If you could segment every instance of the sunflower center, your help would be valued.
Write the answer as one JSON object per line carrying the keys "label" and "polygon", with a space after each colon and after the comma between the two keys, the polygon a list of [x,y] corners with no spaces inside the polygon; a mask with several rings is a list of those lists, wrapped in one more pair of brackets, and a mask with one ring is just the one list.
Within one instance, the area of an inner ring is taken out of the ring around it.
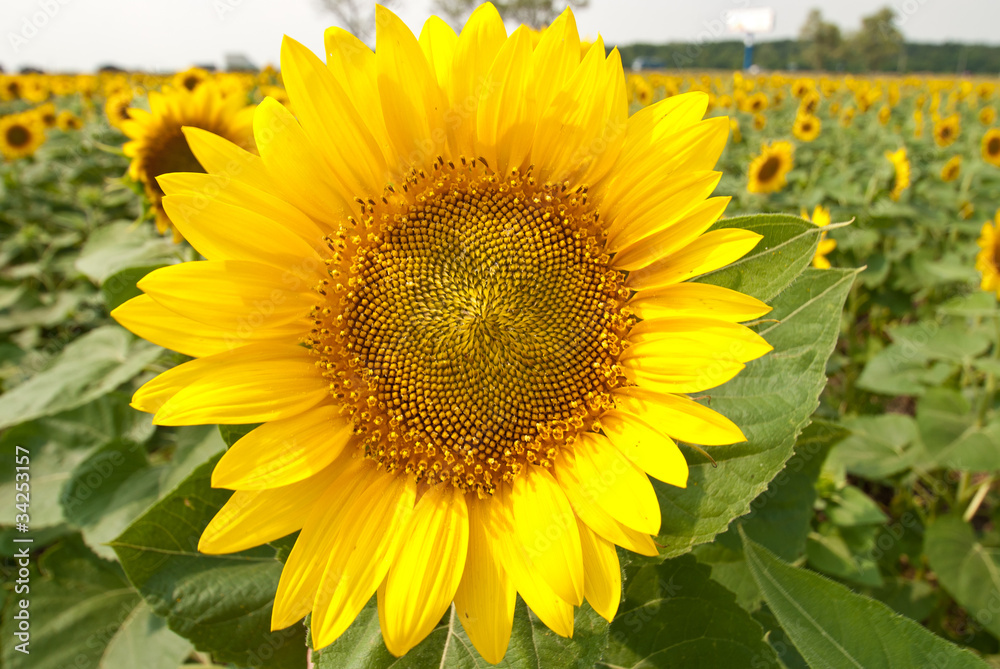
{"label": "sunflower center", "polygon": [[767,182],[774,178],[779,170],[781,162],[777,156],[769,156],[760,169],[758,173],[758,179],[762,182]]}
{"label": "sunflower center", "polygon": [[149,147],[143,165],[143,169],[147,178],[143,180],[155,195],[162,197],[164,193],[156,181],[155,177],[165,173],[182,172],[194,172],[201,173],[205,172],[189,147],[186,139],[178,127],[175,132],[172,132],[161,139],[158,144]]}
{"label": "sunflower center", "polygon": [[330,298],[313,313],[317,326],[310,344],[319,354],[335,395],[352,414],[366,455],[391,471],[402,470],[424,479],[491,494],[499,481],[513,479],[528,462],[550,467],[560,448],[569,446],[578,432],[593,429],[597,416],[610,405],[610,391],[625,381],[616,362],[630,320],[621,311],[629,293],[603,253],[596,209],[589,204],[585,190],[539,183],[531,176],[515,173],[502,178],[482,166],[464,161],[459,165],[437,163],[431,173],[412,175],[402,193],[388,192],[386,199],[366,205],[365,237],[331,239],[333,291],[320,287]]}
{"label": "sunflower center", "polygon": [[987,151],[990,156],[995,156],[1000,155],[1000,137],[993,137],[988,141],[987,146]]}
{"label": "sunflower center", "polygon": [[13,125],[7,129],[5,137],[8,144],[9,145],[15,148],[20,148],[26,146],[31,141],[31,134],[29,130],[23,126],[19,125]]}

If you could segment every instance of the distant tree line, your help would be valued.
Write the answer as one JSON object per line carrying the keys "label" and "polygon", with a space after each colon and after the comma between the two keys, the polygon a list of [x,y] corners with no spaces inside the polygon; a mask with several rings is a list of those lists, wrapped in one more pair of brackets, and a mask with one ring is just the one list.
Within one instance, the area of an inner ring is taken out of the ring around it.
{"label": "distant tree line", "polygon": [[[995,74],[1000,73],[1000,47],[952,43],[936,44],[907,43],[897,25],[895,9],[886,7],[863,18],[858,31],[844,35],[836,24],[825,21],[819,9],[812,9],[801,29],[798,40],[783,40],[759,42],[754,48],[754,63],[765,69],[802,69],[841,72],[922,72]],[[670,43],[661,45],[641,44],[619,47],[625,64],[641,63],[644,67],[730,69],[742,66],[744,47],[742,41],[696,43]]]}

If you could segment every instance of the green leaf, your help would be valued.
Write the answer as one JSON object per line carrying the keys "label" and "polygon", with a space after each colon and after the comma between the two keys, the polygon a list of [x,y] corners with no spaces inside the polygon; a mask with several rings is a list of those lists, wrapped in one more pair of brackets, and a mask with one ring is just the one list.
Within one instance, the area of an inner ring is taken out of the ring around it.
{"label": "green leaf", "polygon": [[[31,565],[30,592],[12,596],[7,600],[0,631],[4,640],[2,646],[3,666],[9,669],[63,669],[67,667],[97,666],[108,644],[141,600],[125,580],[116,564],[102,560],[93,554],[75,537],[48,549],[42,556],[40,568]],[[14,646],[20,642],[14,635],[18,621],[14,619],[22,599],[27,602],[30,627],[30,654],[19,653]]]}
{"label": "green leaf", "polygon": [[260,425],[261,424],[249,424],[247,425],[219,425],[218,430],[221,437],[227,447],[232,447],[238,440]]}
{"label": "green leaf", "polygon": [[878,416],[866,416],[843,420],[843,425],[853,433],[836,445],[831,452],[826,465],[831,469],[844,471],[868,479],[877,480],[886,478],[909,468],[914,460],[913,445],[917,438],[917,427],[913,417],[901,414],[887,414]]}
{"label": "green leaf", "polygon": [[232,493],[210,488],[211,472],[218,458],[214,458],[198,468],[180,485],[141,516],[112,543],[129,579],[156,613],[166,618],[170,629],[191,641],[198,650],[213,653],[216,659],[245,666],[255,666],[266,660],[269,667],[294,668],[305,666],[305,632],[301,624],[275,632],[270,632],[270,616],[282,563],[275,558],[275,549],[265,546],[230,555],[210,556],[197,552],[198,541],[203,529]]}
{"label": "green leaf", "polygon": [[986,669],[987,665],[969,651],[959,648],[930,632],[915,622],[897,614],[884,604],[851,592],[848,588],[809,571],[783,563],[769,551],[744,536],[744,549],[751,572],[771,610],[788,636],[811,667],[815,669],[843,669],[849,667],[860,669],[908,669],[932,665],[940,669]]}
{"label": "green leaf", "polygon": [[136,285],[141,279],[154,270],[164,266],[160,264],[128,268],[115,273],[106,279],[101,286],[101,290],[107,311],[110,312],[128,300],[143,293]]}
{"label": "green leaf", "polygon": [[504,669],[517,669],[523,667],[576,667],[590,669],[600,658],[607,644],[608,624],[586,604],[575,612],[573,639],[567,639],[552,633],[518,598],[511,637],[504,659],[498,665],[491,665],[478,654],[462,627],[453,607],[426,639],[401,658],[392,657],[383,643],[379,626],[376,599],[372,598],[353,623],[333,644],[315,653],[313,659],[318,669],[421,669],[425,667],[472,668],[488,669],[495,666]]}
{"label": "green leaf", "polygon": [[930,566],[935,572],[942,587],[964,607],[971,618],[995,635],[1000,637],[1000,617],[997,613],[997,603],[1000,599],[1000,549],[986,546],[978,540],[971,526],[958,517],[944,516],[936,519],[926,529],[924,549]]}
{"label": "green leaf", "polygon": [[743,430],[749,442],[707,448],[719,464],[716,469],[696,455],[688,455],[691,473],[687,489],[680,489],[654,482],[661,505],[663,521],[658,541],[665,557],[677,556],[725,531],[732,519],[749,512],[751,501],[763,492],[791,455],[797,437],[818,405],[818,397],[826,382],[826,364],[838,337],[842,307],[856,272],[841,270],[818,270],[808,269],[774,301],[772,316],[781,322],[764,324],[760,332],[776,350],[752,362],[733,380],[709,392],[712,408],[732,420]]}
{"label": "green leaf", "polygon": [[0,429],[39,417],[54,414],[81,406],[110,392],[132,379],[161,355],[162,348],[136,338],[117,325],[107,325],[92,331],[68,344],[62,352],[54,358],[48,368],[0,396]]}
{"label": "green leaf", "polygon": [[739,260],[719,270],[703,275],[697,281],[730,288],[768,302],[793,282],[812,261],[820,237],[821,229],[803,218],[782,214],[759,214],[723,219],[716,223],[712,229],[740,228],[760,233],[763,237],[752,251]]}
{"label": "green leaf", "polygon": [[814,421],[802,433],[796,443],[795,452],[783,469],[770,483],[767,489],[751,503],[751,511],[748,515],[735,520],[728,530],[711,543],[696,547],[695,554],[700,562],[712,566],[712,578],[736,594],[739,605],[748,610],[756,609],[761,600],[759,591],[749,574],[742,552],[742,547],[737,528],[741,527],[749,535],[787,560],[795,560],[805,552],[816,495],[816,482],[831,445],[844,437],[848,433],[838,425],[824,421]]}
{"label": "green leaf", "polygon": [[842,527],[848,527],[866,525],[881,525],[889,519],[876,502],[858,488],[849,485],[844,488],[835,492],[828,502],[825,512],[830,521],[835,525]]}
{"label": "green leaf", "polygon": [[877,552],[877,539],[880,533],[877,527],[868,526],[844,528],[835,526],[829,523],[821,523],[817,531],[810,533],[807,542],[807,554],[810,567],[835,577],[869,587],[881,587],[884,583],[875,556]]}
{"label": "green leaf", "polygon": [[764,638],[764,629],[737,604],[733,594],[709,578],[709,569],[695,561],[692,556],[684,556],[658,564],[644,566],[629,579],[624,600],[611,627],[610,643],[601,663],[610,667],[778,667],[777,657]]}
{"label": "green leaf", "polygon": [[157,616],[145,602],[140,601],[109,642],[99,665],[99,669],[120,669],[126,667],[140,667],[144,669],[177,669],[190,654],[193,648],[190,642],[171,631],[163,618]]}
{"label": "green leaf", "polygon": [[92,232],[76,261],[76,269],[96,283],[101,284],[108,278],[124,269],[168,264],[179,260],[179,246],[174,244],[167,238],[160,235],[149,225],[137,225],[128,221],[116,221],[105,225]]}

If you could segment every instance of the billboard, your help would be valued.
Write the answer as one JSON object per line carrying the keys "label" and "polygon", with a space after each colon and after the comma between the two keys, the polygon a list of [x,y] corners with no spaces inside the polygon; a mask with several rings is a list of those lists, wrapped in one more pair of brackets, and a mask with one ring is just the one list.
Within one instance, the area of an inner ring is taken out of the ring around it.
{"label": "billboard", "polygon": [[726,15],[726,23],[729,33],[744,33],[759,34],[773,31],[775,23],[775,11],[771,8],[748,8],[728,11]]}

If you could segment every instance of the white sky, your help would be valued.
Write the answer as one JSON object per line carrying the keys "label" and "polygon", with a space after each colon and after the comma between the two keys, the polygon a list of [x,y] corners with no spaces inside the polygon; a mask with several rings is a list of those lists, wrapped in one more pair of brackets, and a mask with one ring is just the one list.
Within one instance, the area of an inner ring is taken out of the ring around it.
{"label": "white sky", "polygon": [[[0,64],[8,71],[30,64],[48,70],[91,71],[101,64],[156,70],[179,70],[197,62],[222,65],[225,53],[244,53],[254,64],[277,63],[282,34],[288,34],[321,54],[323,28],[334,23],[333,16],[322,9],[319,0],[0,0]],[[827,18],[848,31],[858,26],[861,17],[889,3],[903,18],[900,27],[908,40],[926,42],[957,41],[1000,45],[1000,0],[699,0],[591,0],[589,8],[576,12],[582,36],[602,35],[610,45],[640,42],[697,41],[731,38],[720,31],[720,20],[728,9],[749,6],[772,6],[777,12],[776,30],[769,38],[795,37],[810,7],[819,7]],[[416,33],[430,12],[431,0],[400,0],[396,11]]]}

